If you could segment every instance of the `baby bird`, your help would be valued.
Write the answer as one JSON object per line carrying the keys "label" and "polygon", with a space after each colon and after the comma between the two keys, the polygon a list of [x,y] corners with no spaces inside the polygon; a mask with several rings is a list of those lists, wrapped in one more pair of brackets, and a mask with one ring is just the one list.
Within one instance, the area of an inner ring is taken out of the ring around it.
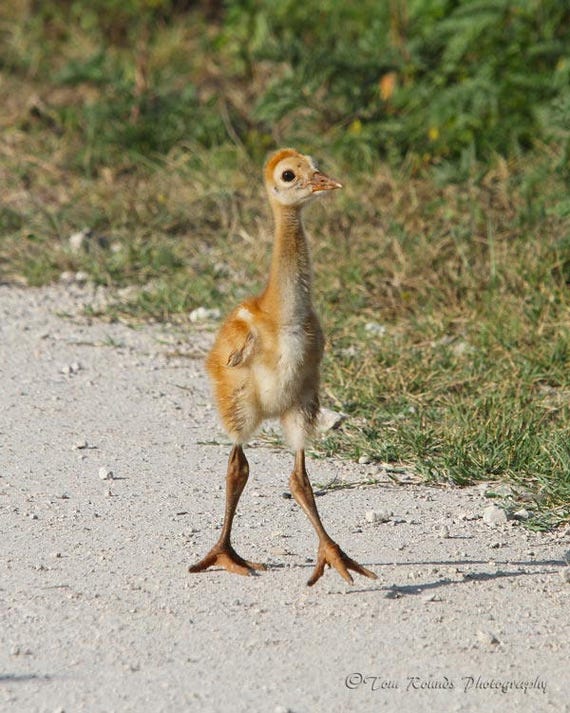
{"label": "baby bird", "polygon": [[233,310],[221,327],[206,363],[222,422],[233,443],[227,470],[225,515],[219,540],[202,560],[190,568],[190,572],[199,572],[213,566],[222,567],[232,572],[245,575],[265,569],[265,565],[245,560],[236,553],[230,542],[232,523],[238,502],[248,479],[249,467],[243,448],[264,419],[279,418],[288,443],[295,453],[294,467],[289,481],[291,493],[314,527],[319,540],[316,566],[308,582],[310,587],[321,577],[327,565],[335,568],[347,582],[354,582],[349,570],[374,579],[376,575],[346,555],[326,531],[319,516],[305,465],[305,443],[314,430],[319,411],[319,372],[324,346],[323,333],[312,303],[310,254],[301,218],[302,207],[321,193],[343,187],[340,183],[319,171],[311,158],[292,149],[281,149],[269,157],[264,169],[264,179],[275,222],[275,240],[269,278],[264,291],[258,296],[247,299]]}

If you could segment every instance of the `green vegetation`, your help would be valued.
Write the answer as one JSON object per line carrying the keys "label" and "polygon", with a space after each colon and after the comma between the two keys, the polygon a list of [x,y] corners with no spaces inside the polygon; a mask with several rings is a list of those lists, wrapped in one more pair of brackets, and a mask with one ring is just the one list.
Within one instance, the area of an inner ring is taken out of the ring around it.
{"label": "green vegetation", "polygon": [[[343,191],[310,211],[319,306],[328,336],[323,401],[351,416],[344,426],[317,445],[322,451],[409,465],[434,483],[509,480],[531,492],[537,527],[570,519],[570,10],[556,0],[427,0],[347,3],[240,0],[192,2],[188,0],[13,1],[0,10],[0,280],[37,285],[57,279],[62,270],[86,271],[97,284],[140,287],[108,310],[111,318],[187,320],[188,311],[199,305],[227,307],[263,284],[271,241],[260,167],[268,149],[290,144],[323,159],[323,166],[347,185]],[[72,252],[68,236],[88,226],[100,238],[89,251]]]}

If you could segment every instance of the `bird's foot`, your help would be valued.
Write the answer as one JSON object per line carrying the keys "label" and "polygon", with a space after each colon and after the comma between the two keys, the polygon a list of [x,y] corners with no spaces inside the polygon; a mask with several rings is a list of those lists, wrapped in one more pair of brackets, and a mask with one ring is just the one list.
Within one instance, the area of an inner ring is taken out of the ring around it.
{"label": "bird's foot", "polygon": [[317,562],[311,578],[307,582],[308,586],[314,585],[324,573],[325,566],[334,567],[345,580],[352,585],[353,579],[348,570],[352,570],[366,577],[373,579],[377,579],[377,575],[359,564],[345,553],[331,538],[320,540],[317,558]]}
{"label": "bird's foot", "polygon": [[256,570],[266,570],[266,565],[249,561],[244,559],[238,555],[230,544],[217,543],[204,558],[194,565],[189,568],[189,572],[194,573],[200,572],[212,567],[220,567],[232,573],[238,574],[246,576],[251,574]]}

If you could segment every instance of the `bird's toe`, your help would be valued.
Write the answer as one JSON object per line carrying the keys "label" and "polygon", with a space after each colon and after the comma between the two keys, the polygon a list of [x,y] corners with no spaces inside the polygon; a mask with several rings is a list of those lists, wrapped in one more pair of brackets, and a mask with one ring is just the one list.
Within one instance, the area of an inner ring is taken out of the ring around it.
{"label": "bird's toe", "polygon": [[204,571],[212,567],[222,568],[230,572],[244,576],[248,576],[256,571],[261,571],[267,569],[264,564],[246,560],[237,554],[231,545],[223,544],[217,544],[204,558],[194,565],[189,567],[189,572],[196,573]]}
{"label": "bird's toe", "polygon": [[318,581],[325,571],[325,566],[334,567],[344,580],[349,584],[353,584],[354,580],[349,570],[372,579],[377,579],[377,575],[373,572],[364,567],[351,558],[332,540],[321,541],[319,548],[316,566],[311,577],[307,582],[308,586],[312,586]]}

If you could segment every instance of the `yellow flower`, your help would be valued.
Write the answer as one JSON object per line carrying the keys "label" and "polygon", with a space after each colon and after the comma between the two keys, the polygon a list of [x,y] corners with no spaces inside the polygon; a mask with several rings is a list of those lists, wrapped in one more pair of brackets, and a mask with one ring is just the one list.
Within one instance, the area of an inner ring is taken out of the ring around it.
{"label": "yellow flower", "polygon": [[347,131],[351,134],[356,135],[360,134],[362,130],[362,123],[359,119],[355,119],[349,126]]}
{"label": "yellow flower", "polygon": [[439,137],[440,132],[438,128],[434,126],[433,126],[428,129],[428,137],[431,142],[436,141]]}

